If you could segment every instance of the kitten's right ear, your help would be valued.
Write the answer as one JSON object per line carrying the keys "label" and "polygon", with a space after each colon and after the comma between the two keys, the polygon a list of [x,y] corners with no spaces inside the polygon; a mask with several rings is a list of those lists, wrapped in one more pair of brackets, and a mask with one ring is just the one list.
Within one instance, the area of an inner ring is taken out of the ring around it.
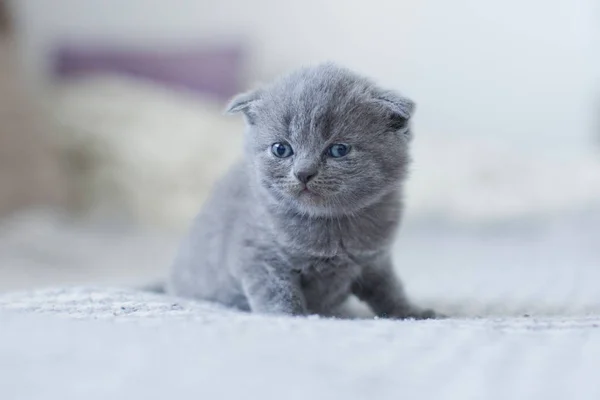
{"label": "kitten's right ear", "polygon": [[261,93],[259,89],[247,92],[236,95],[229,103],[225,110],[226,113],[231,114],[242,112],[246,118],[248,124],[253,125],[255,121],[256,114],[253,105],[261,98]]}

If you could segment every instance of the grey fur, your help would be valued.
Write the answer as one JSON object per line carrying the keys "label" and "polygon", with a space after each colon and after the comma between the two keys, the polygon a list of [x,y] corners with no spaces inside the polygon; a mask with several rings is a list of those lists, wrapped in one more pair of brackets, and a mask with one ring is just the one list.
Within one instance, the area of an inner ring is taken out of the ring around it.
{"label": "grey fur", "polygon": [[[420,310],[408,301],[393,268],[390,250],[402,213],[402,186],[407,174],[411,131],[408,121],[415,109],[412,101],[393,92],[381,89],[367,79],[331,63],[301,69],[280,78],[269,86],[237,96],[228,107],[230,113],[242,112],[246,116],[245,157],[216,186],[212,195],[194,222],[175,262],[168,288],[171,294],[214,301],[253,312],[304,315],[312,313],[330,315],[352,294],[367,303],[378,316],[394,318],[430,318],[436,316],[432,310]],[[294,156],[278,159],[271,151],[272,143],[285,142],[293,146]],[[350,151],[344,158],[331,158],[326,151],[334,143],[350,144]],[[294,175],[303,172],[317,175],[306,184],[311,192],[302,192],[303,186]]]}

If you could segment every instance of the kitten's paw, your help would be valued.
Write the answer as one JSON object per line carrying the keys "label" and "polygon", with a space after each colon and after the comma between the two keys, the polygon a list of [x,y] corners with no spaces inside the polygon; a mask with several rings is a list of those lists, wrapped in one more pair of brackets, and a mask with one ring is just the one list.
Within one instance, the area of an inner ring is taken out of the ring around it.
{"label": "kitten's paw", "polygon": [[443,319],[447,318],[447,316],[443,314],[433,311],[435,310],[429,309],[418,311],[414,316],[415,319]]}
{"label": "kitten's paw", "polygon": [[399,314],[396,318],[399,319],[413,319],[417,320],[436,319],[443,319],[448,318],[445,314],[438,313],[431,309],[418,309],[414,308],[416,309],[411,309]]}

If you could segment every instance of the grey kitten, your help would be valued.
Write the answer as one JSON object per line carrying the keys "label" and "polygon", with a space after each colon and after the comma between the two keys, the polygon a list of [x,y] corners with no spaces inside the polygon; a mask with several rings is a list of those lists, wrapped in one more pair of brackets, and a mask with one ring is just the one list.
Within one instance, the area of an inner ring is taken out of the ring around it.
{"label": "grey kitten", "polygon": [[436,313],[413,306],[406,297],[401,284],[394,272],[390,250],[402,213],[402,186],[407,174],[411,133],[409,121],[414,109],[414,102],[393,92],[381,89],[366,79],[331,63],[301,69],[282,77],[268,86],[235,97],[227,109],[231,113],[243,112],[247,123],[245,135],[245,157],[217,184],[183,244],[175,262],[168,288],[169,293],[181,296],[214,301],[253,312],[295,315],[317,314],[330,315],[352,294],[368,304],[377,316],[395,318],[433,318]]}

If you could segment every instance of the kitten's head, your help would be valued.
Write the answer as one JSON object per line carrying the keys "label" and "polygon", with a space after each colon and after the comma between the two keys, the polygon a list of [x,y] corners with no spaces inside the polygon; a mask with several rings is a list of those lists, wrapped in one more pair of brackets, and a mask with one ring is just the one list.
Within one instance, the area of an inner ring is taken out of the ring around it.
{"label": "kitten's head", "polygon": [[330,215],[351,214],[371,204],[400,186],[405,177],[409,160],[408,147],[411,136],[409,121],[414,109],[414,102],[393,92],[381,89],[367,79],[332,64],[323,64],[315,67],[305,68],[282,77],[270,85],[235,97],[228,108],[228,112],[243,112],[248,126],[246,142],[246,152],[262,187],[282,205],[309,215]]}

